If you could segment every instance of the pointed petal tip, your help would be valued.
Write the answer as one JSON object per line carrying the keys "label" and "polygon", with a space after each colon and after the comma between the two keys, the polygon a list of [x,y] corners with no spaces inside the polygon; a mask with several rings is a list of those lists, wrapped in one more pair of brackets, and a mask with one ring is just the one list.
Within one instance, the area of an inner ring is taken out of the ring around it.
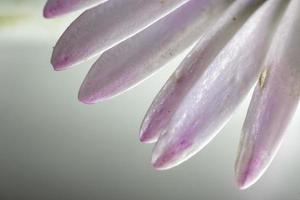
{"label": "pointed petal tip", "polygon": [[68,68],[69,67],[67,67],[60,62],[58,62],[52,57],[51,61],[50,62],[52,66],[55,71],[62,71]]}
{"label": "pointed petal tip", "polygon": [[47,19],[49,19],[53,17],[51,10],[52,9],[48,9],[50,8],[46,5],[43,10],[43,17]]}
{"label": "pointed petal tip", "polygon": [[44,18],[49,19],[53,18],[51,14],[47,11],[44,10],[43,15]]}
{"label": "pointed petal tip", "polygon": [[148,137],[150,136],[144,133],[146,132],[140,132],[140,134],[139,139],[141,143],[146,144],[151,144],[156,142],[156,139],[151,137]]}
{"label": "pointed petal tip", "polygon": [[162,149],[160,145],[156,145],[156,146],[153,151],[152,157],[152,161],[151,161],[154,168],[158,170],[167,170],[173,168],[177,166],[186,160],[186,157],[183,156],[181,150],[180,152],[180,147],[173,146],[170,148]]}
{"label": "pointed petal tip", "polygon": [[83,103],[86,104],[94,104],[106,101],[113,98],[115,96],[106,95],[105,93],[95,92],[94,91],[92,87],[89,85],[94,85],[91,83],[84,82],[81,86],[78,95],[78,100]]}
{"label": "pointed petal tip", "polygon": [[160,171],[171,169],[173,166],[168,165],[168,163],[166,162],[164,162],[164,158],[160,157],[158,158],[152,157],[151,163],[154,169]]}
{"label": "pointed petal tip", "polygon": [[86,95],[87,88],[86,87],[85,80],[80,87],[78,94],[78,100],[83,103],[86,104],[90,104],[90,100],[91,98]]}
{"label": "pointed petal tip", "polygon": [[159,139],[155,146],[153,151],[152,154],[152,163],[155,168],[159,170],[163,170],[173,168],[188,160],[203,148],[202,144],[200,148],[194,148],[193,138],[184,136],[179,138],[172,139],[166,138],[166,134],[163,134]]}
{"label": "pointed petal tip", "polygon": [[246,175],[237,175],[236,177],[236,181],[237,187],[241,190],[245,190],[252,186],[256,181],[257,180],[252,178],[254,177],[252,177],[248,174],[244,174]]}
{"label": "pointed petal tip", "polygon": [[71,65],[70,59],[71,60],[69,56],[65,55],[58,54],[56,53],[56,49],[54,46],[53,55],[52,53],[51,63],[53,67],[56,71],[60,71],[71,67],[72,63]]}
{"label": "pointed petal tip", "polygon": [[43,10],[43,14],[44,18],[49,19],[57,17],[59,14],[57,11],[57,9],[55,7],[51,6],[48,4],[46,4]]}
{"label": "pointed petal tip", "polygon": [[53,65],[52,64],[54,71],[63,71],[67,69],[68,68],[61,67],[57,67]]}
{"label": "pointed petal tip", "polygon": [[78,100],[81,102],[85,104],[89,104],[88,105],[99,103],[98,102],[94,96],[90,96],[86,94],[85,89],[82,89],[83,88],[85,87],[81,87],[81,88],[79,91],[78,96]]}
{"label": "pointed petal tip", "polygon": [[150,134],[149,129],[150,128],[146,125],[147,124],[143,122],[141,127],[140,130],[139,136],[140,142],[144,143],[145,144],[149,144],[157,142],[158,138],[157,139],[157,135]]}
{"label": "pointed petal tip", "polygon": [[85,104],[90,105],[96,104],[98,102],[91,101],[87,99],[85,99],[78,97],[78,99],[81,103]]}
{"label": "pointed petal tip", "polygon": [[266,170],[268,168],[269,164],[264,161],[263,157],[259,157],[261,156],[261,154],[257,154],[259,155],[248,157],[250,158],[246,160],[244,156],[239,157],[235,168],[235,174],[237,186],[242,190],[248,189],[249,187],[253,185],[259,180]]}

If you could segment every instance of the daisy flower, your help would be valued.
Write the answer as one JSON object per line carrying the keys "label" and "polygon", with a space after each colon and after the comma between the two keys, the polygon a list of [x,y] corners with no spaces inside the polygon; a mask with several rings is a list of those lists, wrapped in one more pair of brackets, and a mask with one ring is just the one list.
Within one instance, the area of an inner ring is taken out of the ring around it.
{"label": "daisy flower", "polygon": [[54,49],[51,61],[55,70],[67,69],[93,56],[100,55],[88,73],[80,89],[79,100],[90,105],[113,97],[131,88],[161,68],[169,61],[187,49],[193,47],[184,60],[178,67],[154,100],[145,117],[140,132],[140,140],[145,143],[156,143],[152,154],[152,165],[159,170],[169,169],[189,159],[203,148],[217,135],[252,88],[256,85],[242,131],[235,171],[238,187],[244,189],[255,183],[267,169],[279,148],[286,129],[296,110],[300,94],[300,0],[149,0],[48,0],[43,15],[48,18],[55,17],[82,8],[89,8],[71,24],[58,41]]}

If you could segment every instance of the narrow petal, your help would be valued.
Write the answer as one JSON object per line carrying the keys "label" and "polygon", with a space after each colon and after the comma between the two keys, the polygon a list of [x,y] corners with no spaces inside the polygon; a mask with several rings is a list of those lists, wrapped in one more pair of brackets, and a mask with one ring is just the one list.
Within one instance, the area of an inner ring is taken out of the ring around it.
{"label": "narrow petal", "polygon": [[247,116],[243,128],[243,134],[241,138],[239,154],[236,164],[236,172],[237,182],[240,188],[244,189],[250,186],[260,178],[270,164],[280,146],[286,129],[298,105],[300,93],[300,59],[299,55],[300,49],[300,40],[299,36],[300,30],[300,0],[293,0],[290,4],[288,9],[279,27],[273,42],[272,47],[265,63],[265,69],[262,73],[255,90]]}
{"label": "narrow petal", "polygon": [[141,141],[148,143],[155,142],[160,135],[165,131],[175,110],[178,106],[194,83],[220,51],[233,36],[253,11],[256,6],[249,1],[240,1],[234,3],[223,15],[219,21],[214,25],[212,29],[206,32],[192,52],[185,60],[181,66],[171,78],[164,87],[154,101],[145,118],[141,129],[140,136]]}
{"label": "narrow petal", "polygon": [[154,0],[111,0],[106,3],[100,5],[85,12],[75,20],[60,38],[55,47],[52,57],[52,64],[56,70],[61,70],[88,58],[96,55],[129,38],[147,27],[190,0],[174,0],[170,1]]}
{"label": "narrow petal", "polygon": [[45,6],[44,11],[44,17],[49,18],[57,17],[58,16],[74,11],[91,6],[108,1],[106,0],[48,0]]}
{"label": "narrow petal", "polygon": [[170,60],[175,57],[193,44],[199,39],[205,29],[213,20],[217,18],[222,10],[227,7],[229,3],[224,0],[192,0],[161,20],[148,28],[122,43],[105,52],[92,67],[81,87],[79,95],[79,99],[83,102],[88,103],[93,103],[110,98],[132,87],[153,73],[160,68]]}
{"label": "narrow petal", "polygon": [[[265,3],[249,20],[209,65],[201,66],[205,58],[197,51],[187,58],[185,65],[182,71],[176,73],[172,81],[174,86],[179,88],[189,86],[188,91],[178,98],[174,97],[176,101],[180,101],[176,107],[170,119],[169,124],[160,138],[154,149],[152,160],[153,164],[156,169],[167,169],[175,166],[186,160],[203,148],[219,131],[224,125],[237,107],[250,90],[259,74],[261,69],[262,62],[269,45],[269,39],[272,34],[274,26],[273,22],[276,21],[278,12],[282,6],[282,0],[272,0]],[[236,3],[248,2],[250,1],[236,1]],[[197,71],[200,67],[201,72]],[[197,74],[196,78],[192,77]]]}

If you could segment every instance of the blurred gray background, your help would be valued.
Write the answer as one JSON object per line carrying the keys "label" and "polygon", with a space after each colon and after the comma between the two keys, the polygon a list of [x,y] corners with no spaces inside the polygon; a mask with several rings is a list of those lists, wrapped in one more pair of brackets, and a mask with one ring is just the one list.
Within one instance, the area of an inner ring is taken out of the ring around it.
{"label": "blurred gray background", "polygon": [[[150,162],[152,145],[144,145],[139,142],[138,137],[139,126],[152,100],[172,71],[180,61],[181,57],[173,61],[163,70],[132,90],[112,100],[94,105],[85,105],[77,101],[78,89],[92,62],[88,62],[64,72],[54,72],[49,63],[52,47],[63,27],[58,27],[43,19],[37,19],[34,24],[43,28],[28,30],[24,24],[2,31],[10,34],[0,35],[0,196],[0,200],[99,200],[135,200],[139,199],[148,200],[195,200],[239,199],[246,200],[300,200],[300,160],[298,154],[300,150],[300,122],[300,108],[290,127],[279,154],[267,172],[257,184],[245,191],[239,191],[235,185],[233,171],[240,131],[249,100],[245,101],[225,128],[208,146],[189,161],[171,170],[159,172],[152,168]],[[64,26],[68,24],[67,20],[59,22]]]}

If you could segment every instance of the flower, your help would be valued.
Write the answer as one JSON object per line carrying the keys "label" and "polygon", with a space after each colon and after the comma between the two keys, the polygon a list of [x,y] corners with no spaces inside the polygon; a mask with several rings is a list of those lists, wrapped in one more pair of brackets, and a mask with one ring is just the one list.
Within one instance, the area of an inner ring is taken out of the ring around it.
{"label": "flower", "polygon": [[96,6],[87,10],[73,22],[61,37],[55,46],[51,60],[55,70],[63,70],[96,55],[103,53],[91,68],[80,89],[79,100],[89,104],[105,100],[119,94],[132,87],[155,72],[171,59],[193,45],[193,48],[167,82],[153,102],[143,122],[140,134],[140,140],[145,143],[156,142],[152,158],[153,167],[160,170],[171,168],[190,158],[208,144],[225,124],[256,82],[256,86],[243,128],[239,151],[235,169],[237,184],[243,190],[257,181],[270,164],[280,145],[287,127],[298,105],[300,93],[300,33],[300,0],[241,0],[237,1],[229,0],[110,0],[106,1],[96,0],[48,0],[44,13],[45,17],[54,17],[84,7]]}

